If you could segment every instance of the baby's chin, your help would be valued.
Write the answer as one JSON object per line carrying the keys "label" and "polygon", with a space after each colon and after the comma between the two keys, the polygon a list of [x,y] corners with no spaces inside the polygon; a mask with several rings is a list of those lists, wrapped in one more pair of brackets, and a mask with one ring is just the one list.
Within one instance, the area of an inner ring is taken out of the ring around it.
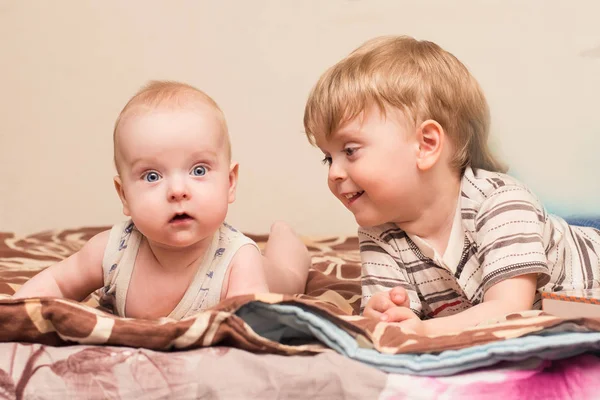
{"label": "baby's chin", "polygon": [[199,245],[211,235],[203,235],[195,234],[191,234],[187,232],[180,233],[175,234],[163,236],[157,240],[151,240],[154,244],[162,248],[176,250],[180,250]]}

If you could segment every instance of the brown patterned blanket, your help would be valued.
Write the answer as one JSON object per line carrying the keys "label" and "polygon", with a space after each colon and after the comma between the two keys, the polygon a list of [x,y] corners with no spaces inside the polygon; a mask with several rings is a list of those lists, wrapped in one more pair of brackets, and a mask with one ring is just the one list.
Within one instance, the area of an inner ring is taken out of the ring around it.
{"label": "brown patterned blanket", "polygon": [[[434,337],[423,337],[404,332],[397,325],[369,320],[356,315],[360,300],[359,260],[356,237],[304,238],[313,258],[313,266],[306,289],[306,295],[291,297],[276,294],[239,297],[222,302],[213,309],[179,321],[167,319],[147,320],[120,318],[99,310],[94,296],[82,303],[62,299],[44,298],[13,300],[9,297],[24,282],[42,269],[76,251],[94,234],[105,228],[86,228],[82,229],[46,232],[19,238],[9,233],[0,233],[0,336],[0,342],[29,342],[55,346],[74,344],[114,345],[159,350],[191,349],[219,345],[231,346],[253,352],[285,355],[314,354],[328,351],[331,344],[308,337],[304,334],[287,336],[260,335],[242,315],[248,314],[248,306],[254,304],[295,306],[332,324],[353,339],[361,349],[374,349],[383,354],[416,353],[439,353],[446,350],[482,345],[541,332],[576,331],[600,331],[600,321],[588,319],[567,321],[535,312],[507,316],[505,319],[453,334]],[[267,237],[249,235],[263,246]]]}

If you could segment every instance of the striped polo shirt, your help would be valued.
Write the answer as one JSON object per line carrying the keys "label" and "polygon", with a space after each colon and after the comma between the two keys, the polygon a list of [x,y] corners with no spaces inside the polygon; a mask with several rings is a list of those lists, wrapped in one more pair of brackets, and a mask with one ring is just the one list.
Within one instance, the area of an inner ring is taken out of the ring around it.
{"label": "striped polo shirt", "polygon": [[548,214],[538,199],[519,181],[507,175],[483,170],[467,168],[461,182],[461,191],[447,249],[443,255],[439,255],[426,241],[405,232],[391,222],[371,228],[359,228],[358,234],[362,264],[362,310],[373,294],[399,286],[407,289],[411,309],[422,318],[452,315],[482,302],[485,291],[500,281],[521,275],[533,273],[537,274],[538,293],[533,308],[540,308],[540,291],[548,291],[600,287],[600,231],[594,228],[570,226],[562,218]]}

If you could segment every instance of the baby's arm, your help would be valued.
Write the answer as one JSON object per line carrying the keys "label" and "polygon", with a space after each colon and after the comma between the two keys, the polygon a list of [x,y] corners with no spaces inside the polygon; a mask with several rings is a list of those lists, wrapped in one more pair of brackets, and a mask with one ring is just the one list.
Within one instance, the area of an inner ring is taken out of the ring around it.
{"label": "baby's arm", "polygon": [[26,282],[15,294],[12,298],[47,297],[59,297],[82,301],[91,293],[103,285],[102,259],[107,244],[110,231],[105,231],[94,236],[76,253],[44,270]]}
{"label": "baby's arm", "polygon": [[269,292],[262,256],[258,249],[252,245],[244,245],[237,251],[230,264],[229,269],[229,275],[223,288],[221,299],[229,298],[240,295]]}

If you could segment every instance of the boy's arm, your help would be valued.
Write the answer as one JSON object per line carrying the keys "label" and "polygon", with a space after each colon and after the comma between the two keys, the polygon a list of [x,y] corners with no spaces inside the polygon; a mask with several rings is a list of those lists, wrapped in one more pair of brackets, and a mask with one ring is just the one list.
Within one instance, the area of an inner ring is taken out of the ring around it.
{"label": "boy's arm", "polygon": [[536,292],[537,278],[537,274],[529,274],[508,279],[498,283],[491,287],[486,293],[484,297],[484,302],[452,316],[442,317],[422,321],[424,334],[441,334],[455,332],[468,328],[497,317],[501,317],[508,314],[532,309]]}
{"label": "boy's arm", "polygon": [[244,245],[237,251],[230,264],[228,275],[225,280],[226,284],[222,288],[221,299],[229,298],[240,295],[259,293],[267,293],[269,290],[263,265],[263,257],[257,248],[252,245]]}
{"label": "boy's arm", "polygon": [[544,241],[545,235],[549,234],[546,229],[547,214],[538,199],[525,188],[517,185],[501,186],[483,202],[474,223],[477,251],[476,258],[481,265],[481,280],[479,289],[484,293],[483,302],[469,309],[452,316],[435,318],[421,323],[427,333],[440,333],[451,332],[473,326],[485,321],[511,313],[533,309],[537,290],[550,280],[550,274]]}
{"label": "boy's arm", "polygon": [[482,303],[457,315],[456,321],[471,318],[473,324],[508,314],[532,309],[538,288],[543,286],[551,279],[546,252],[545,238],[550,233],[546,227],[548,217],[542,204],[531,192],[524,187],[516,185],[507,185],[497,189],[483,202],[474,221],[477,252],[475,256],[480,263],[482,273],[480,287],[484,294]]}
{"label": "boy's arm", "polygon": [[80,250],[69,257],[45,269],[26,282],[13,296],[13,298],[46,297],[59,297],[82,301],[91,293],[103,285],[103,276],[102,261],[110,230],[98,234],[91,238]]}

